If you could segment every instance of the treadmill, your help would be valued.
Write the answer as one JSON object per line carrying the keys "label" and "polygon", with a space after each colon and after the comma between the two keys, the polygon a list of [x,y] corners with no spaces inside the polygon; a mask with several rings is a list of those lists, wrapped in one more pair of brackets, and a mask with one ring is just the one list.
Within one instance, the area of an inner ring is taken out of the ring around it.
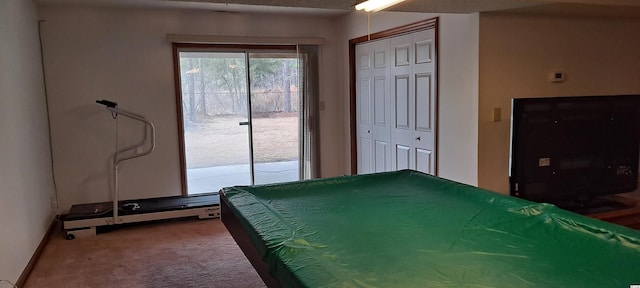
{"label": "treadmill", "polygon": [[202,219],[215,218],[220,217],[220,205],[218,192],[187,196],[178,196],[131,200],[119,200],[118,177],[118,167],[121,162],[147,155],[155,149],[155,128],[153,124],[140,115],[118,108],[117,103],[107,100],[99,100],[95,102],[104,105],[111,113],[114,119],[118,120],[118,116],[123,116],[144,123],[144,137],[140,142],[133,145],[117,149],[112,159],[113,201],[97,203],[73,205],[67,214],[62,217],[63,225],[66,234],[66,238],[70,240],[79,237],[96,236],[97,227],[180,218],[195,217]]}

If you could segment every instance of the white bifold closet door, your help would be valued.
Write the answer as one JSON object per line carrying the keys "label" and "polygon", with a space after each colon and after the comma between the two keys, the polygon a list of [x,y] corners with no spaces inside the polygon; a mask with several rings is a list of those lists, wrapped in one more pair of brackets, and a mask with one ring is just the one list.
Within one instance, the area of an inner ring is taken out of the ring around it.
{"label": "white bifold closet door", "polygon": [[436,131],[436,122],[437,118],[435,33],[434,28],[409,34],[360,44],[356,48],[356,101],[358,164],[358,174],[411,169],[435,175]]}

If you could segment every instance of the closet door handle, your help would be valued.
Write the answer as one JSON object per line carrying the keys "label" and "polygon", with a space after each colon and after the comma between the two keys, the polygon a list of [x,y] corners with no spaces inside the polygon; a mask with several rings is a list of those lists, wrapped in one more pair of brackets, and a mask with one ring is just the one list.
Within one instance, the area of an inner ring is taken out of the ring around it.
{"label": "closet door handle", "polygon": [[245,122],[239,122],[239,125],[242,126],[248,125],[251,123],[247,121],[243,121]]}
{"label": "closet door handle", "polygon": [[421,137],[419,135],[416,139],[417,141],[421,141]]}

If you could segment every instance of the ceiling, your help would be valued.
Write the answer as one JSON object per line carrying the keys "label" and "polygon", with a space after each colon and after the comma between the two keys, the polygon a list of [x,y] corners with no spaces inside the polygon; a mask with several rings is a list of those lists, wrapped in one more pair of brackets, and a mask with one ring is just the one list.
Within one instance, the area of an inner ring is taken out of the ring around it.
{"label": "ceiling", "polygon": [[[636,0],[408,0],[388,9],[390,11],[409,12],[442,13],[469,13],[495,11],[525,13],[570,14],[592,16],[603,16],[612,15],[617,16],[640,17],[640,1]],[[37,3],[44,5],[70,4],[75,5],[102,6],[149,7],[158,8],[174,8],[208,10],[227,12],[260,12],[337,15],[347,13],[353,10],[353,6],[362,0],[232,0],[228,1],[220,0],[36,0]]]}

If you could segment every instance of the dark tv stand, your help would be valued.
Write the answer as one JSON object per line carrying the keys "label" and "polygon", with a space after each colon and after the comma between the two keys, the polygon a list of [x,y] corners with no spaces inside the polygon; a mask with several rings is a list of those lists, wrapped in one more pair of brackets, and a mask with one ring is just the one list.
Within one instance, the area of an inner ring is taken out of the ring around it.
{"label": "dark tv stand", "polygon": [[559,207],[579,214],[587,215],[617,210],[627,208],[630,206],[625,203],[614,199],[610,196],[600,196],[598,197],[591,197],[587,199],[576,199],[561,201],[555,204]]}
{"label": "dark tv stand", "polygon": [[604,200],[612,204],[608,207],[618,207],[614,209],[597,209],[585,210],[583,214],[590,217],[638,230],[640,230],[640,199],[635,199],[618,195],[614,195],[610,196],[603,196]]}

